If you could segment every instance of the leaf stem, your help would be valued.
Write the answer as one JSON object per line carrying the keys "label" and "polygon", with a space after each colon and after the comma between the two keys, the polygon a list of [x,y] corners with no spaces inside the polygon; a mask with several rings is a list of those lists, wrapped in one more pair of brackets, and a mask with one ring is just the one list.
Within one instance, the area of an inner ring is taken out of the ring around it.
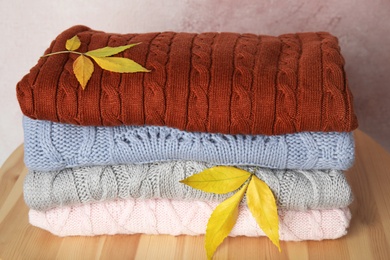
{"label": "leaf stem", "polygon": [[259,167],[257,166],[251,171],[251,175],[255,175],[257,171],[258,169],[259,171]]}
{"label": "leaf stem", "polygon": [[67,51],[60,51],[52,53],[51,53],[41,56],[41,58],[50,56],[58,54],[68,53],[72,53],[76,54],[83,55],[83,53],[75,51],[71,51],[65,50]]}

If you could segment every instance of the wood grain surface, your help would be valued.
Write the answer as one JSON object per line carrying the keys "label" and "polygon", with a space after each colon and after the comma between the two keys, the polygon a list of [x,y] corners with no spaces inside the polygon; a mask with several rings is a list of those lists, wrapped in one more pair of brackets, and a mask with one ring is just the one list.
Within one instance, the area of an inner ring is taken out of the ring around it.
{"label": "wood grain surface", "polygon": [[[278,252],[276,248],[265,237],[259,238],[238,237],[226,239],[216,252],[214,259],[297,259],[301,260],[310,259],[390,259],[390,154],[364,133],[358,130],[355,134],[356,144],[356,163],[346,174],[355,196],[355,200],[351,206],[352,219],[348,234],[342,238],[335,240],[296,242],[281,242],[282,253]],[[0,171],[0,259],[134,259],[205,259],[204,237],[156,235],[122,235],[108,236],[59,238],[48,232],[32,226],[28,222],[28,209],[24,202],[22,193],[23,179],[27,172],[23,162],[23,148],[21,145],[5,162]]]}

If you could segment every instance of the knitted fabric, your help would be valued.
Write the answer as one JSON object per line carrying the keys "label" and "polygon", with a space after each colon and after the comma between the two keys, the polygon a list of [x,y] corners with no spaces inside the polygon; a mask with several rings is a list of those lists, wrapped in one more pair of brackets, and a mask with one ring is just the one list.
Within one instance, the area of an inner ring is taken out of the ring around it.
{"label": "knitted fabric", "polygon": [[[78,206],[56,208],[45,212],[30,210],[29,219],[32,225],[39,227],[59,236],[83,236],[146,233],[144,234],[195,235],[200,235],[205,233],[208,220],[212,212],[218,203],[194,201],[186,201],[159,199],[149,200],[127,199],[123,201],[103,202]],[[342,209],[299,211],[279,210],[279,229],[280,239],[289,241],[335,239],[345,235],[350,222],[351,214],[347,207]],[[237,221],[229,236],[248,236],[253,237],[264,236],[264,232],[258,227],[247,206],[240,206]]]}
{"label": "knitted fabric", "polygon": [[48,171],[72,167],[102,165],[112,165],[134,163],[144,163],[175,160],[191,160],[223,165],[253,165],[273,168],[286,169],[346,169],[350,167],[354,158],[354,143],[352,133],[320,132],[306,132],[274,136],[223,135],[206,133],[188,132],[166,127],[148,126],[87,127],[68,124],[54,123],[49,121],[35,120],[24,117],[25,151],[25,162],[28,169]]}
{"label": "knitted fabric", "polygon": [[170,32],[120,35],[95,31],[83,26],[75,26],[61,33],[52,43],[45,53],[65,51],[65,41],[76,35],[81,39],[81,46],[78,51],[83,52],[107,46],[118,46],[134,43],[142,43],[118,55],[133,59],[152,71],[148,73],[114,73],[102,70],[97,64],[85,91],[80,87],[73,72],[73,63],[78,54],[61,54],[39,59],[39,63],[17,84],[17,96],[23,113],[31,118],[66,123],[97,126],[132,125],[150,125],[167,126],[193,132],[214,132],[228,134],[259,134],[272,135],[306,131],[351,131],[357,127],[357,121],[353,111],[352,96],[348,87],[344,69],[344,60],[340,52],[337,38],[326,32],[287,34],[278,37],[261,35],[230,33],[180,33]]}
{"label": "knitted fabric", "polygon": [[[231,196],[232,194],[221,195],[204,192],[181,183],[179,181],[215,165],[189,161],[178,161],[153,164],[104,166],[73,168],[60,171],[46,172],[30,171],[27,175],[24,182],[24,198],[26,203],[30,208],[41,211],[60,206],[84,204],[117,199],[136,198],[146,199],[155,198],[208,201],[222,201]],[[276,197],[278,208],[298,210],[339,208],[348,206],[352,201],[352,193],[344,175],[341,171],[331,170],[321,171],[313,170],[309,171],[297,170],[274,170],[263,168],[239,167],[254,173],[270,187]]]}

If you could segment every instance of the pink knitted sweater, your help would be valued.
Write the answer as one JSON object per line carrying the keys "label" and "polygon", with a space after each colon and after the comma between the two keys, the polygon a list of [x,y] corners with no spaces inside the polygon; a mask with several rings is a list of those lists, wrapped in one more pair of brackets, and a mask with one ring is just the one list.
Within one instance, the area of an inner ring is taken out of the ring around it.
{"label": "pink knitted sweater", "polygon": [[[129,199],[109,202],[104,202],[68,207],[59,207],[45,212],[30,210],[29,217],[32,225],[45,229],[59,236],[68,236],[85,235],[89,236],[107,234],[130,234],[143,233],[147,234],[194,235],[200,235],[205,233],[207,223],[210,216],[217,203],[194,201],[185,201],[162,199],[143,200],[139,199]],[[347,207],[342,209],[299,211],[279,211],[280,229],[280,239],[289,241],[335,239],[345,235],[350,222],[351,214]],[[253,237],[264,236],[264,232],[260,229],[246,206],[241,206],[236,224],[229,236],[249,236]]]}

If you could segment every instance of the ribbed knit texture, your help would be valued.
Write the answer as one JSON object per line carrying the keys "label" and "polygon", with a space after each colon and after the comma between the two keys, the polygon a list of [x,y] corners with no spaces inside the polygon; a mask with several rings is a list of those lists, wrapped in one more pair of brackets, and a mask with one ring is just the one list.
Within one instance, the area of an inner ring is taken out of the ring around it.
{"label": "ribbed knit texture", "polygon": [[261,134],[270,135],[309,131],[339,131],[348,132],[358,127],[352,104],[352,98],[344,72],[344,61],[340,51],[337,38],[326,32],[287,34],[278,37],[248,34],[228,33],[203,33],[199,34],[171,32],[121,35],[95,31],[83,26],[75,26],[61,33],[52,43],[45,53],[65,50],[65,42],[76,34],[82,42],[79,51],[83,52],[107,46],[119,46],[138,42],[142,43],[118,55],[132,59],[149,69],[151,73],[114,73],[102,70],[96,63],[94,72],[85,90],[80,87],[74,75],[72,66],[77,54],[62,54],[38,59],[38,64],[17,84],[17,96],[23,113],[32,118],[51,121],[84,125],[152,125],[167,126],[193,132],[213,132],[229,134]]}
{"label": "ribbed knit texture", "polygon": [[[231,193],[224,195],[204,192],[181,183],[179,181],[216,165],[190,161],[179,161],[153,164],[101,166],[66,169],[61,171],[45,172],[30,171],[25,178],[24,187],[24,198],[27,205],[32,209],[44,211],[54,207],[83,204],[117,199],[134,198],[148,199],[155,198],[208,201],[223,201],[232,195]],[[239,167],[254,173],[262,180],[266,182],[275,195],[279,209],[288,209],[299,210],[340,208],[348,206],[352,201],[352,193],[343,173],[335,170],[318,171],[314,170],[309,171],[297,170],[273,170],[264,168],[246,167]]]}
{"label": "ribbed knit texture", "polygon": [[[207,223],[210,216],[217,203],[194,201],[185,201],[160,199],[150,200],[137,200],[130,199],[122,201],[105,202],[69,207],[56,208],[45,212],[30,210],[29,219],[31,224],[44,229],[58,236],[83,236],[145,233],[143,234],[200,235],[205,233]],[[351,216],[349,209],[343,209],[300,211],[279,210],[279,229],[280,239],[289,241],[335,239],[346,235]],[[264,236],[264,232],[259,227],[246,206],[240,206],[238,219],[229,236],[248,236],[253,237]]]}
{"label": "ribbed knit texture", "polygon": [[135,163],[144,163],[175,160],[191,160],[223,165],[253,165],[279,169],[347,169],[352,165],[354,158],[354,143],[352,133],[320,132],[306,132],[274,136],[227,135],[191,132],[186,132],[167,127],[147,126],[88,127],[79,126],[32,119],[25,117],[23,121],[25,140],[25,162],[28,169],[48,171],[72,167],[102,165],[111,165]]}

